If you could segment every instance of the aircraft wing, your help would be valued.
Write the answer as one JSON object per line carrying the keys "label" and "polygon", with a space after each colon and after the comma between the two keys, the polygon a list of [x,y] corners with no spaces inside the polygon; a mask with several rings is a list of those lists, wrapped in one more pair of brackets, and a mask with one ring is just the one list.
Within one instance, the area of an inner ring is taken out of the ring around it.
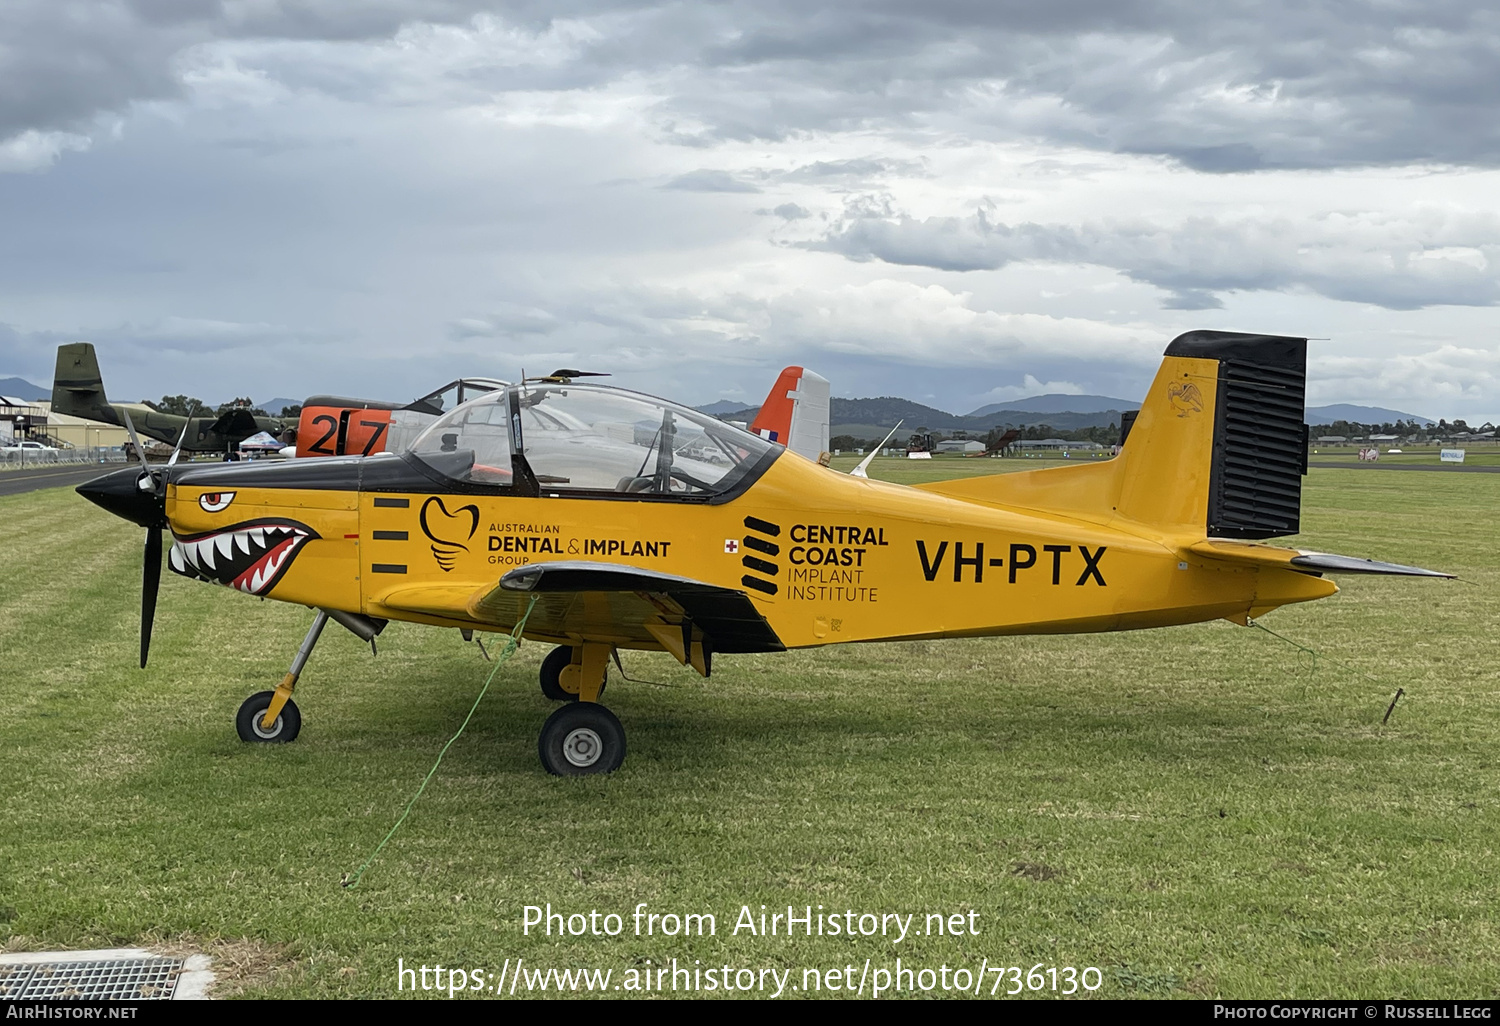
{"label": "aircraft wing", "polygon": [[657,572],[618,565],[577,561],[529,564],[506,573],[497,583],[475,590],[465,585],[423,585],[397,590],[381,599],[383,605],[430,615],[466,619],[507,627],[518,621],[535,595],[538,600],[527,623],[527,633],[557,638],[583,638],[620,644],[659,644],[671,652],[681,646],[679,639],[690,638],[689,646],[708,638],[715,653],[782,651],[785,647],[744,592]]}
{"label": "aircraft wing", "polygon": [[1209,539],[1189,546],[1189,550],[1201,556],[1235,562],[1276,565],[1309,573],[1341,573],[1452,578],[1456,575],[1416,567],[1340,555],[1282,548],[1229,540]]}

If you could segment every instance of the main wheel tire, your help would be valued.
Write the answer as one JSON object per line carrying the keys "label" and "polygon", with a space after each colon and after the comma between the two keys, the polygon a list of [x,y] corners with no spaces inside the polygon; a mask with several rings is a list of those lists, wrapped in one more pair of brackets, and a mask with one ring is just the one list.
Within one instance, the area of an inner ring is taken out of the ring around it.
{"label": "main wheel tire", "polygon": [[[573,651],[572,646],[557,646],[544,658],[540,672],[540,684],[543,695],[551,701],[577,702],[580,696],[563,688],[560,683],[560,677],[564,668],[571,664]],[[599,694],[602,698],[606,684],[601,686]]]}
{"label": "main wheel tire", "polygon": [[236,718],[237,732],[241,740],[250,743],[286,743],[295,740],[301,730],[300,710],[290,698],[284,705],[277,719],[269,731],[261,728],[261,721],[273,698],[275,692],[265,691],[250,696],[239,708]]}
{"label": "main wheel tire", "polygon": [[557,646],[542,661],[540,673],[540,684],[543,695],[551,701],[577,701],[578,696],[563,689],[560,683],[560,676],[563,669],[572,663],[572,646]]}
{"label": "main wheel tire", "polygon": [[579,776],[613,772],[622,765],[626,752],[625,732],[617,717],[608,709],[598,704],[581,702],[560,707],[548,718],[541,731],[538,748],[543,767],[551,774],[559,776]]}

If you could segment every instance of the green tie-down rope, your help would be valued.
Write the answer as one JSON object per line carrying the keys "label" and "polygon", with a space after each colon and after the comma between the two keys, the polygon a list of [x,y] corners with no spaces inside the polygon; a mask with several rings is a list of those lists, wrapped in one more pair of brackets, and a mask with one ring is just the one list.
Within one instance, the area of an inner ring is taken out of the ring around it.
{"label": "green tie-down rope", "polygon": [[[1308,654],[1312,657],[1312,668],[1316,673],[1318,658],[1322,658],[1361,676],[1377,685],[1384,682],[1349,663],[1319,652],[1308,646],[1276,632],[1251,619],[1250,625]],[[1404,688],[1398,687],[1394,696],[1387,709],[1381,722],[1383,726],[1388,722],[1399,700],[1404,694]]]}
{"label": "green tie-down rope", "polygon": [[347,889],[357,886],[363,875],[407,819],[412,809],[437,771],[448,750],[461,736],[488,690],[499,669],[520,646],[524,628],[539,597],[533,594],[523,615],[513,629],[503,649],[494,660],[494,666],[469,712],[453,737],[444,745],[432,767],[415,793],[409,801],[399,819],[356,872],[344,875],[340,885]]}

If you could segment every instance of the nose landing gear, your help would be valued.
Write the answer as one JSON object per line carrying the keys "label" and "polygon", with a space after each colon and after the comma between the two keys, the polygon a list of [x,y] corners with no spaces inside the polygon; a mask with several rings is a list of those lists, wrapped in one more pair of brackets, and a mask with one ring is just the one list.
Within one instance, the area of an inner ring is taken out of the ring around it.
{"label": "nose landing gear", "polygon": [[374,639],[383,629],[386,622],[352,613],[319,609],[287,673],[274,691],[261,692],[247,698],[236,714],[236,727],[239,738],[248,743],[285,743],[295,740],[300,730],[300,712],[290,696],[327,622],[332,619],[344,626],[362,640],[374,644]]}

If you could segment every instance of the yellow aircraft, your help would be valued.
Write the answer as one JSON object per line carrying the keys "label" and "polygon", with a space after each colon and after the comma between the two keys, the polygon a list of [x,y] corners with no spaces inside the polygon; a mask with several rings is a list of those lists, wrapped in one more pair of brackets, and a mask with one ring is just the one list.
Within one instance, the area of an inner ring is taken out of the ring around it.
{"label": "yellow aircraft", "polygon": [[271,464],[128,468],[83,485],[80,494],[147,529],[140,663],[145,664],[160,572],[162,529],[173,533],[168,565],[177,573],[319,611],[291,669],[277,689],[251,696],[238,711],[238,731],[246,741],[291,741],[301,728],[292,688],[329,618],[370,640],[390,619],[478,631],[511,631],[530,607],[523,636],[559,646],[542,662],[541,689],[565,703],[543,725],[538,749],[545,769],[560,776],[611,772],[625,759],[625,731],[600,701],[610,660],[621,649],[665,651],[707,678],[716,656],[868,641],[1127,630],[1226,619],[1243,624],[1282,605],[1335,595],[1325,571],[1450,577],[1413,567],[1264,545],[1257,540],[1297,532],[1307,448],[1303,412],[1306,339],[1197,330],[1175,339],[1117,457],[1109,461],[906,487],[839,473],[754,435],[661,399],[557,376],[494,390],[444,413],[405,452]]}

